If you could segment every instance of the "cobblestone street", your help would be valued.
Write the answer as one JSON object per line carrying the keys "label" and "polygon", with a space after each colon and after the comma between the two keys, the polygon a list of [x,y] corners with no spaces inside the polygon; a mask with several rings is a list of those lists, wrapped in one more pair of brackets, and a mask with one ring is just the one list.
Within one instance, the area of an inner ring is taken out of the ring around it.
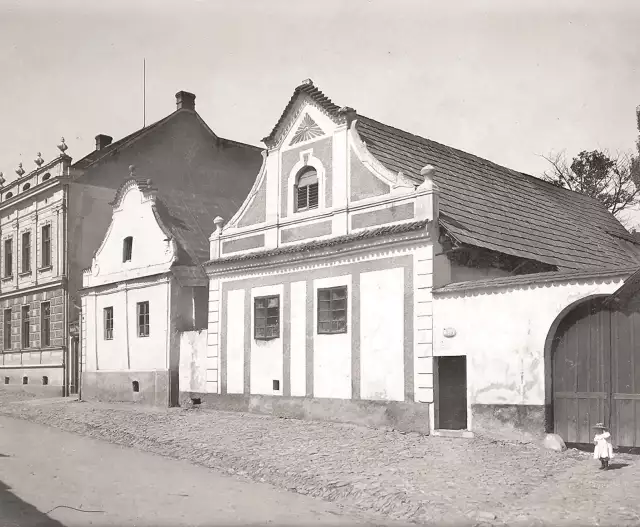
{"label": "cobblestone street", "polygon": [[354,510],[395,520],[426,524],[505,525],[640,525],[640,503],[636,497],[640,483],[640,463],[636,456],[622,454],[617,457],[611,471],[601,472],[590,454],[571,449],[562,454],[544,450],[537,445],[494,441],[488,438],[462,439],[430,437],[338,424],[278,419],[253,415],[209,411],[201,409],[155,409],[126,405],[110,405],[59,399],[38,399],[31,396],[0,392],[0,414],[24,419],[118,444],[193,462],[230,474],[334,502]]}

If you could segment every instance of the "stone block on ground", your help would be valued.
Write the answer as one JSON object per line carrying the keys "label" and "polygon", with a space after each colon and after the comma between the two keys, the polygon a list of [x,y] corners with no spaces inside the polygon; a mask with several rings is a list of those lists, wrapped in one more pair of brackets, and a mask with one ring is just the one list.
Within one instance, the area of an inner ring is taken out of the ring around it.
{"label": "stone block on ground", "polygon": [[562,438],[557,434],[547,434],[544,439],[543,444],[545,448],[551,450],[559,452],[564,452],[567,448]]}

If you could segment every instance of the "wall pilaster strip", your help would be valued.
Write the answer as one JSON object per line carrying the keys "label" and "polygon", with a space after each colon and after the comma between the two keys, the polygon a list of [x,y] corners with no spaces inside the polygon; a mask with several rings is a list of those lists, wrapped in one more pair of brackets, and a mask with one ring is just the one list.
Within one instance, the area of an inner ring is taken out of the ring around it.
{"label": "wall pilaster strip", "polygon": [[351,303],[351,319],[347,321],[351,326],[351,371],[352,393],[352,399],[357,400],[361,399],[361,369],[360,346],[361,336],[360,313],[360,272],[357,271],[352,274],[352,280],[351,291],[348,298]]}
{"label": "wall pilaster strip", "polygon": [[251,288],[245,288],[244,307],[244,388],[243,393],[247,395],[251,394],[251,355],[252,333],[252,321],[253,305],[251,301]]}
{"label": "wall pilaster strip", "polygon": [[287,397],[291,396],[291,283],[284,283],[282,312],[283,328],[283,396]]}
{"label": "wall pilaster strip", "polygon": [[313,397],[314,389],[314,322],[315,318],[314,307],[314,295],[313,280],[307,280],[306,297],[306,397]]}

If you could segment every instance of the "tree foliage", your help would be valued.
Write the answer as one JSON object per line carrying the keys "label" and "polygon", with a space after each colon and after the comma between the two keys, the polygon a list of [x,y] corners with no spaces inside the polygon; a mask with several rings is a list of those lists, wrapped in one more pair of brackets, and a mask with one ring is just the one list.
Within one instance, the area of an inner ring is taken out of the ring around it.
{"label": "tree foliage", "polygon": [[[615,215],[630,207],[640,203],[640,134],[636,146],[636,153],[611,155],[607,152],[599,150],[583,151],[569,161],[564,152],[544,157],[550,163],[550,169],[543,174],[543,179],[557,186],[562,187],[590,196],[599,200]],[[640,106],[636,112],[638,132],[640,133]]]}

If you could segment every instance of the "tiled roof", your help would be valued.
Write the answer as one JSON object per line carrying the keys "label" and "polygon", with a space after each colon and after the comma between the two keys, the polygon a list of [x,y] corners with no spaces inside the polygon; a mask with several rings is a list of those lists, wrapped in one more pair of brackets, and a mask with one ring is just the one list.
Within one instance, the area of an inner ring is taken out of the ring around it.
{"label": "tiled roof", "polygon": [[433,290],[433,294],[462,293],[477,290],[497,288],[524,287],[529,286],[540,286],[557,282],[565,282],[591,280],[602,280],[620,278],[627,276],[634,272],[636,268],[628,268],[573,270],[565,271],[549,272],[494,278],[463,282],[453,283]]}
{"label": "tiled roof", "polygon": [[315,250],[350,243],[382,236],[395,235],[424,229],[427,225],[429,221],[418,221],[392,225],[383,226],[366,230],[351,234],[320,240],[280,247],[246,254],[232,255],[207,262],[206,265],[214,265],[220,263],[226,263],[260,259],[268,257],[296,253],[303,254]]}
{"label": "tiled roof", "polygon": [[440,200],[441,224],[458,242],[555,265],[560,269],[611,268],[621,266],[633,267],[640,263],[639,247],[629,241],[629,233],[599,201],[571,191],[554,186],[537,178],[501,166],[473,155],[386,125],[358,114],[357,130],[372,154],[391,171],[400,171],[418,183],[422,180],[420,170],[428,163],[436,168],[435,180],[441,191]]}
{"label": "tiled roof", "polygon": [[333,115],[337,115],[340,107],[336,105],[315,86],[311,80],[306,80],[294,90],[294,92],[278,121],[268,136],[262,140],[268,145],[272,142],[280,126],[286,118],[300,93],[303,93],[307,95],[322,108]]}

